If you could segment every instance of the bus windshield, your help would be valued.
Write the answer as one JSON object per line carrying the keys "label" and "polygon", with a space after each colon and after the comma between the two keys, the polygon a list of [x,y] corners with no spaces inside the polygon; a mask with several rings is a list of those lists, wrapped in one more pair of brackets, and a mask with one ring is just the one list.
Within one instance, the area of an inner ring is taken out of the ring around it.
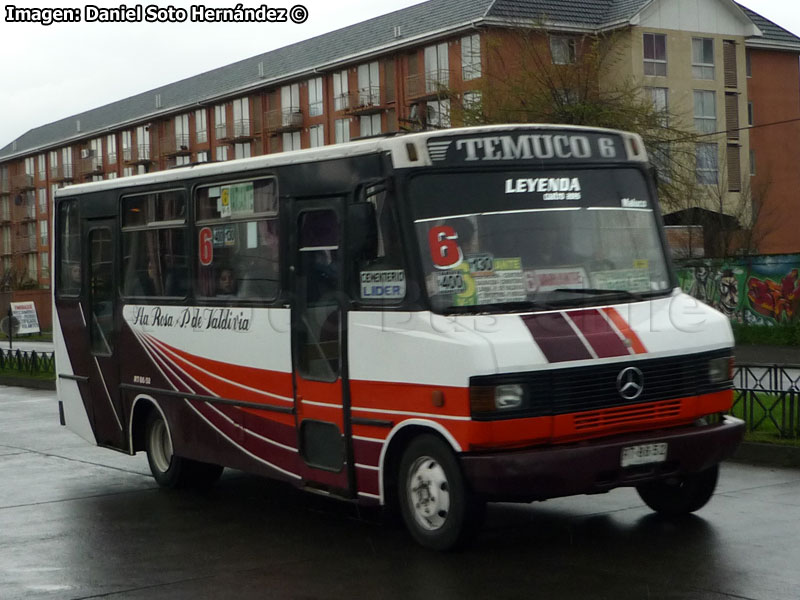
{"label": "bus windshield", "polygon": [[505,310],[545,308],[591,303],[626,301],[668,292],[672,286],[651,196],[643,173],[632,168],[600,168],[551,170],[428,174],[415,177],[410,184],[410,194],[427,291],[434,311]]}

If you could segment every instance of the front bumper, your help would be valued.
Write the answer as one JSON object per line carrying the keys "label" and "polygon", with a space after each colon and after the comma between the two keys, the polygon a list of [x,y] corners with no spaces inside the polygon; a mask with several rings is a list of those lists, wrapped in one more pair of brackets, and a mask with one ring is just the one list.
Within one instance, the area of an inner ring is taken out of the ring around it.
{"label": "front bumper", "polygon": [[[465,454],[460,457],[462,468],[469,485],[474,492],[491,500],[502,501],[529,501],[580,494],[601,493],[617,487],[634,486],[647,481],[705,470],[731,456],[741,441],[745,430],[745,422],[726,415],[720,424],[705,426],[689,426],[666,430],[636,433],[567,445],[485,454]],[[668,444],[666,461],[624,468],[620,465],[622,449],[628,446],[662,442]]]}

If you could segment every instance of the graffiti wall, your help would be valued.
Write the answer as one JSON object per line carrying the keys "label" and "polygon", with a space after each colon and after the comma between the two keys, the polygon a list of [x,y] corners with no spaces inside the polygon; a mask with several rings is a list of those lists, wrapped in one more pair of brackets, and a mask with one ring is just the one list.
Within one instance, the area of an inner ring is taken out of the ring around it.
{"label": "graffiti wall", "polygon": [[709,259],[685,261],[676,261],[676,268],[682,290],[713,306],[737,322],[758,325],[786,324],[800,321],[800,254],[757,256],[723,259]]}

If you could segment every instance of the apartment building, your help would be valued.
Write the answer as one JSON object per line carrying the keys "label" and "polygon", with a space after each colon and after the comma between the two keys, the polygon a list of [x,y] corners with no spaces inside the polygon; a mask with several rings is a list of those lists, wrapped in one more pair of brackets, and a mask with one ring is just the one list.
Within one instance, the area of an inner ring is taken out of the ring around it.
{"label": "apartment building", "polygon": [[[199,162],[216,161],[294,150],[421,127],[448,127],[462,123],[454,107],[480,103],[480,91],[499,64],[494,58],[514,51],[487,41],[510,39],[509,32],[530,25],[547,28],[552,62],[559,64],[575,61],[575,40],[588,33],[616,31],[624,41],[624,59],[609,77],[630,75],[643,82],[655,102],[681,113],[708,138],[697,146],[697,183],[724,190],[719,209],[733,215],[754,163],[756,175],[783,181],[786,155],[781,156],[780,129],[763,127],[751,136],[745,126],[752,119],[768,118],[772,102],[792,85],[797,96],[800,40],[729,0],[622,0],[565,2],[561,0],[432,0],[217,69],[31,130],[0,150],[0,253],[3,273],[49,286],[50,200],[57,186],[120,177]],[[769,199],[782,209],[794,185],[775,184]],[[797,115],[798,102],[786,102],[780,114]],[[780,236],[771,248],[788,249]],[[786,65],[778,74],[772,63]]]}

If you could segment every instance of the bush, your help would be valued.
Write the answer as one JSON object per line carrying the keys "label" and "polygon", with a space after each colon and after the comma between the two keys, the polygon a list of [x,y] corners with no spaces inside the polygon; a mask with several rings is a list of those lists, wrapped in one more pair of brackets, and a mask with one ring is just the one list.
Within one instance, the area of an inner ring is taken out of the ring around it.
{"label": "bush", "polygon": [[753,344],[787,346],[800,346],[800,321],[789,324],[772,326],[754,325],[745,325],[737,323],[732,323],[734,336],[737,344]]}

